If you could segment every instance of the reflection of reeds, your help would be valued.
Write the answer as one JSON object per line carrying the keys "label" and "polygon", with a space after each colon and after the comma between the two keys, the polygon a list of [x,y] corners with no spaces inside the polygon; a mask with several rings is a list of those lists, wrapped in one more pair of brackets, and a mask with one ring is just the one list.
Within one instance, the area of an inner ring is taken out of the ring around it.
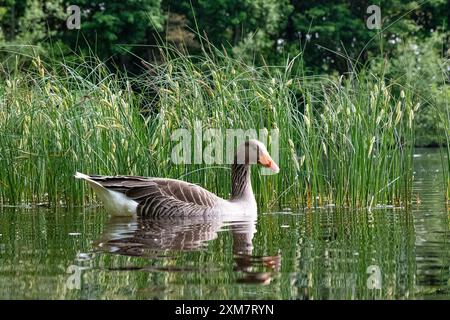
{"label": "reflection of reeds", "polygon": [[[279,246],[284,249],[282,256],[282,269],[291,271],[281,274],[278,282],[282,299],[371,299],[378,298],[385,299],[414,298],[417,293],[415,275],[416,271],[414,225],[414,218],[408,211],[379,209],[373,210],[326,210],[321,209],[290,215],[265,215],[259,222],[259,227],[270,231],[270,235],[264,232],[255,234],[254,245],[258,255],[272,253],[269,247],[262,251],[264,246]],[[382,290],[372,289],[367,286],[369,266],[380,267],[382,282]],[[290,228],[281,228],[282,224],[288,224]],[[391,234],[386,237],[386,230]]]}
{"label": "reflection of reeds", "polygon": [[195,121],[200,120],[204,128],[219,128],[224,132],[228,128],[280,130],[280,175],[263,177],[254,171],[254,189],[260,203],[274,205],[296,205],[308,207],[333,204],[340,206],[365,207],[386,204],[406,205],[410,201],[411,191],[413,133],[415,107],[406,88],[398,97],[391,93],[402,89],[385,86],[383,81],[364,73],[337,80],[306,76],[300,72],[293,71],[299,62],[288,62],[285,67],[256,68],[219,53],[206,53],[201,57],[189,57],[166,49],[163,63],[150,66],[147,77],[131,78],[119,73],[112,75],[103,64],[91,58],[79,64],[45,64],[38,58],[33,60],[34,71],[9,73],[7,81],[0,86],[0,134],[0,192],[3,203],[40,203],[77,205],[89,203],[93,198],[86,186],[72,178],[74,171],[102,174],[128,174],[177,178],[182,176],[226,197],[229,192],[229,170],[219,169],[204,170],[205,164],[173,165],[170,160],[172,149],[178,142],[171,141],[171,134],[180,127],[193,131]]}

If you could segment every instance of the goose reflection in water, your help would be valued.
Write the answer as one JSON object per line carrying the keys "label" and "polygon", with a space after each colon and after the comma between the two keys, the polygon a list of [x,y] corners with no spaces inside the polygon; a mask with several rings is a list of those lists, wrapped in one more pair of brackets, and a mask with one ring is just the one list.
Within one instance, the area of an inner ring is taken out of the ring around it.
{"label": "goose reflection in water", "polygon": [[[231,232],[233,240],[234,270],[243,273],[243,277],[237,282],[268,284],[280,268],[281,260],[279,255],[271,256],[254,256],[252,240],[256,231],[256,220],[248,217],[230,220],[215,218],[208,218],[202,217],[186,219],[179,218],[174,219],[124,218],[112,217],[107,224],[103,234],[94,244],[97,250],[127,256],[134,256],[158,259],[163,259],[169,251],[190,251],[206,249],[208,242],[212,241],[217,238],[219,232]],[[135,268],[136,270],[159,271],[202,271],[188,268],[160,267],[147,266],[142,268]]]}

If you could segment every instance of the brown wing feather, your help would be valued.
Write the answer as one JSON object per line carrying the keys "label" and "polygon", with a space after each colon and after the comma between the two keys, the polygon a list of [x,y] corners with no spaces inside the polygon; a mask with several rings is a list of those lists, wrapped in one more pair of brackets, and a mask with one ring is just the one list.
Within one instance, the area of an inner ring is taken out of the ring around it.
{"label": "brown wing feather", "polygon": [[128,189],[125,193],[128,197],[139,202],[138,200],[142,198],[148,197],[157,194],[161,193],[156,184],[153,185],[149,185],[141,187],[135,187]]}
{"label": "brown wing feather", "polygon": [[154,216],[197,215],[202,214],[216,203],[218,197],[197,185],[179,180],[155,178],[149,178],[133,176],[90,176],[91,179],[99,183],[106,188],[123,193],[140,204],[138,207],[142,215],[147,216]]}

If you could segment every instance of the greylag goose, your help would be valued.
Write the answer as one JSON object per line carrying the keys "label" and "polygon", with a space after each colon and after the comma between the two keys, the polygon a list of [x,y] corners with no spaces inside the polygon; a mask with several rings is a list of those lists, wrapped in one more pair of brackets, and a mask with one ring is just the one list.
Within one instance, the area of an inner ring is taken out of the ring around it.
{"label": "greylag goose", "polygon": [[230,200],[225,200],[197,185],[180,180],[161,178],[153,178],[134,176],[110,176],[88,175],[77,172],[74,177],[86,180],[103,203],[107,211],[114,216],[123,216],[138,215],[146,217],[171,217],[204,216],[228,214],[256,214],[257,207],[251,184],[250,173],[250,166],[257,163],[272,170],[277,173],[279,169],[277,165],[272,159],[263,143],[257,140],[249,140],[239,146],[232,165],[231,176],[232,183],[231,190],[231,196]]}

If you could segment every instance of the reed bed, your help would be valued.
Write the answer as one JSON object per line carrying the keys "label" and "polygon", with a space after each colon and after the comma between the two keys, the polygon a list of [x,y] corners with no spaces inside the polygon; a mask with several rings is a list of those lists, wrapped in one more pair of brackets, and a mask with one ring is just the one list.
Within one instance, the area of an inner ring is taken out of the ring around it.
{"label": "reed bed", "polygon": [[449,112],[450,107],[448,107],[447,110],[446,114],[447,118],[444,118],[444,122],[446,146],[444,146],[444,152],[446,153],[446,157],[444,158],[443,163],[444,181],[446,182],[447,186],[446,193],[446,197],[447,205],[450,205],[450,110]]}
{"label": "reed bed", "polygon": [[433,98],[433,101],[428,101],[431,105],[436,116],[436,120],[442,133],[439,138],[441,146],[440,150],[442,166],[446,204],[450,206],[450,106],[449,102],[450,96],[450,87],[447,85],[450,81],[450,75],[449,71],[450,65],[450,60],[443,59],[442,63],[440,66],[441,74],[437,75],[442,84],[439,88],[440,94]]}
{"label": "reed bed", "polygon": [[446,204],[450,206],[450,106],[447,105],[445,111],[438,114],[439,116],[440,122],[442,125],[443,137],[444,143],[443,141],[443,146],[441,149],[441,157],[443,172],[444,183],[446,183],[445,196]]}
{"label": "reed bed", "polygon": [[230,170],[226,164],[173,164],[171,156],[173,149],[179,142],[171,140],[174,130],[182,128],[192,132],[199,121],[204,129],[218,129],[223,133],[228,129],[279,130],[279,164],[281,171],[279,175],[265,176],[253,169],[254,191],[261,206],[267,208],[340,206],[344,207],[407,206],[411,201],[412,155],[414,140],[414,115],[419,109],[408,90],[394,85],[387,86],[382,79],[367,73],[351,74],[337,78],[308,76],[303,70],[301,60],[287,60],[286,65],[256,68],[216,51],[193,57],[167,49],[162,50],[164,63],[146,64],[148,73],[136,78],[119,72],[111,73],[102,62],[92,58],[76,63],[45,63],[37,57],[27,72],[5,72],[0,87],[0,196],[3,204],[87,205],[94,200],[94,196],[85,184],[72,178],[75,171],[111,175],[122,174],[179,178],[198,183],[226,198],[230,191]]}
{"label": "reed bed", "polygon": [[442,128],[443,133],[442,136],[442,140],[441,157],[443,172],[444,183],[446,183],[446,189],[445,197],[447,205],[450,205],[450,107],[448,103],[450,96],[450,89],[446,89],[446,96],[445,107],[443,111],[438,111],[438,118]]}

